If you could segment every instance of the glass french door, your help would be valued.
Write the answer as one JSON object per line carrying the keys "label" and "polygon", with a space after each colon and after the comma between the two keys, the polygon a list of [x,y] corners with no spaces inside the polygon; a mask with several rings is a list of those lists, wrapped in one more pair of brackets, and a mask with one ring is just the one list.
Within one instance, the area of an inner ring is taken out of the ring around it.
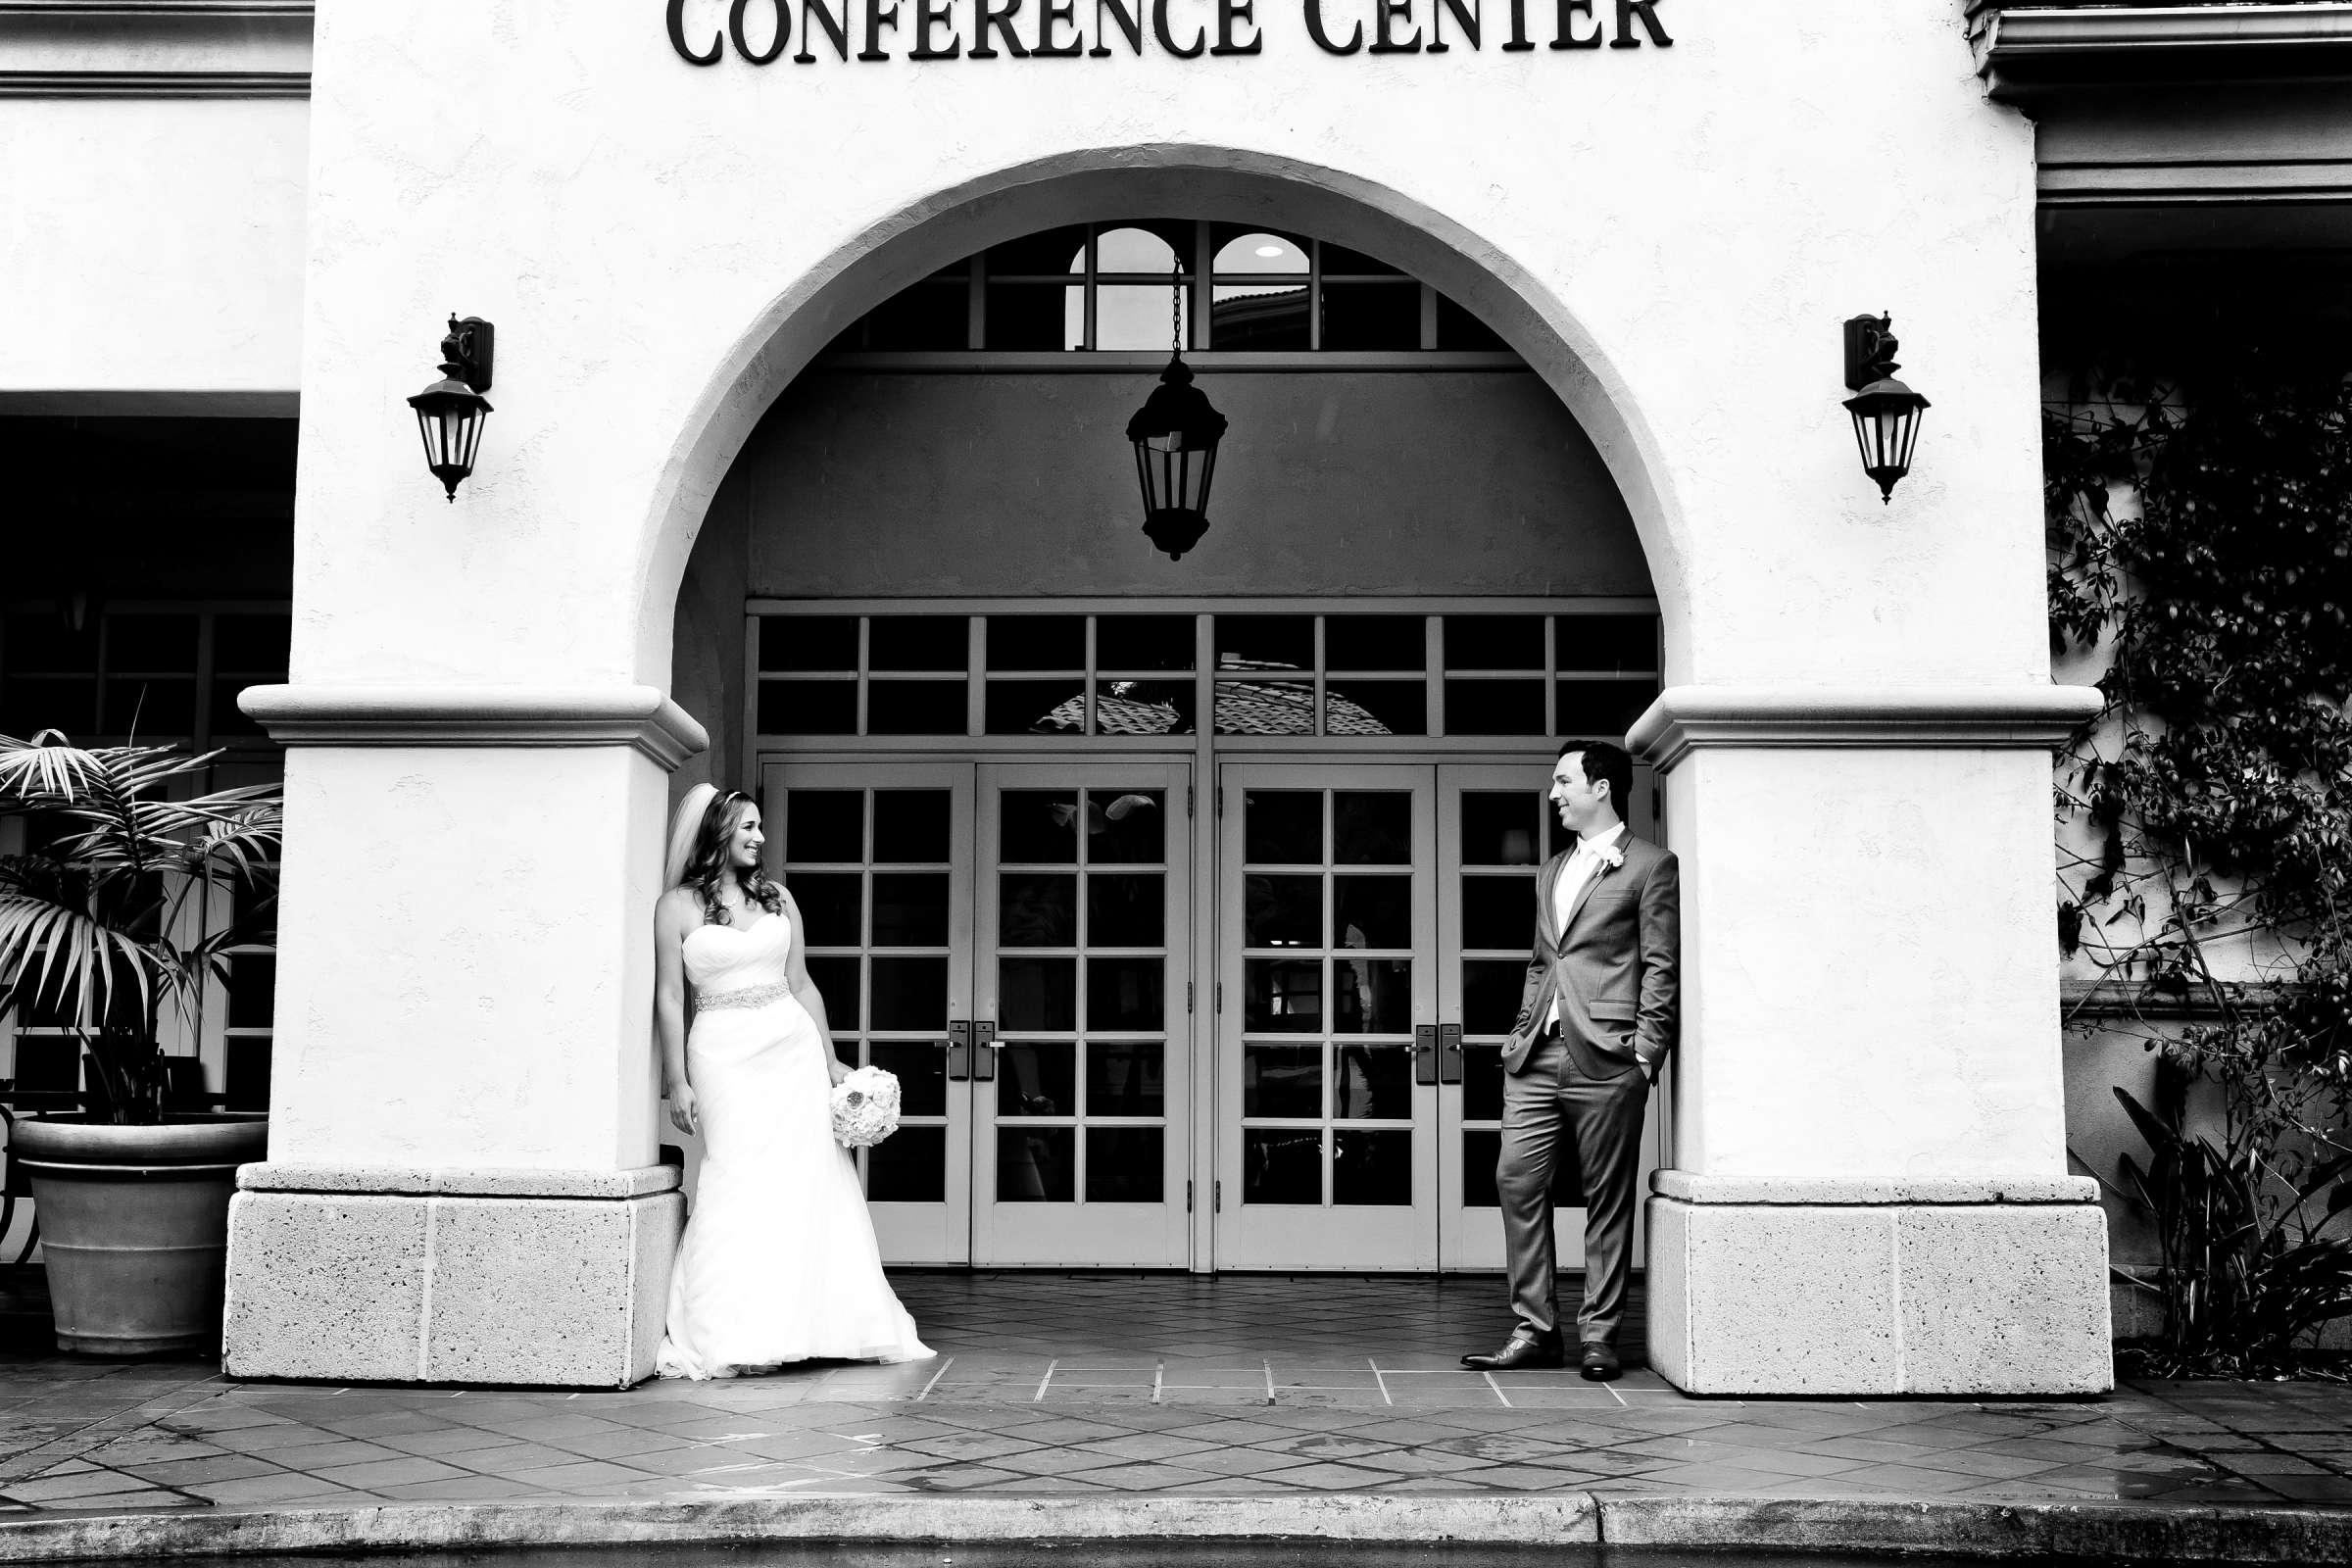
{"label": "glass french door", "polygon": [[[1450,1271],[1499,1269],[1505,1258],[1494,1179],[1503,1093],[1502,1042],[1515,1021],[1534,937],[1537,873],[1543,861],[1568,842],[1540,786],[1531,787],[1528,766],[1460,764],[1439,767],[1439,852],[1435,868],[1445,971],[1440,979],[1442,1055],[1439,1150],[1440,1268]],[[1580,1267],[1583,1259],[1584,1218],[1576,1174],[1565,1166],[1554,1178],[1555,1254],[1562,1268]],[[1638,767],[1628,823],[1631,833],[1655,841],[1657,833],[1648,769]],[[1645,1123],[1637,1192],[1646,1195],[1648,1174],[1659,1165],[1666,1112],[1658,1098]],[[1641,1263],[1646,1225],[1637,1209],[1635,1261]]]}
{"label": "glass french door", "polygon": [[973,1084],[973,1256],[978,1263],[1182,1266],[1189,1260],[1189,879],[1188,766],[1164,763],[981,766],[975,1022],[994,1025]]}
{"label": "glass french door", "polygon": [[1436,844],[1434,768],[1230,763],[1220,769],[1218,1057],[1219,1138],[1214,1254],[1218,1268],[1432,1269],[1438,1262],[1437,916],[1430,879],[1415,872],[1433,861]]}
{"label": "glass french door", "polygon": [[903,1085],[901,1131],[858,1158],[885,1259],[897,1263],[1184,1266],[1189,1262],[1190,1039],[1189,766],[1164,762],[1054,764],[778,761],[760,770],[770,858],[803,911],[808,962],[843,1058],[891,1070]]}
{"label": "glass french door", "polygon": [[[1231,763],[1220,769],[1217,1045],[1218,1138],[1213,1258],[1216,1268],[1500,1269],[1504,1256],[1494,1180],[1502,1098],[1501,1043],[1515,1019],[1533,937],[1537,867],[1561,842],[1537,770],[1525,765],[1353,765]],[[1572,1173],[1562,1172],[1556,1229],[1562,1267],[1581,1263],[1583,1215]],[[1633,832],[1653,833],[1646,780],[1637,779]],[[1658,1162],[1661,1112],[1646,1127],[1642,1182]]]}
{"label": "glass french door", "polygon": [[902,1127],[891,1139],[857,1155],[884,1258],[901,1263],[953,1264],[971,1260],[969,1049],[950,1051],[950,1020],[970,1018],[974,915],[974,769],[969,763],[789,763],[763,766],[760,789],[770,872],[781,877],[802,913],[808,974],[822,996],[839,1055],[853,1065],[876,1065],[897,1075],[902,1089]]}

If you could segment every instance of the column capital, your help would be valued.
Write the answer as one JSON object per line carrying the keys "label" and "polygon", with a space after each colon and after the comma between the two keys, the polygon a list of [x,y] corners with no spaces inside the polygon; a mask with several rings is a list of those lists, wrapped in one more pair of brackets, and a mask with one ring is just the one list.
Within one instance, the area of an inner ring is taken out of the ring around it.
{"label": "column capital", "polygon": [[276,740],[290,746],[415,748],[518,748],[629,746],[670,771],[710,745],[704,727],[659,689],[645,685],[568,686],[347,685],[299,683],[252,687],[241,694],[238,705]]}
{"label": "column capital", "polygon": [[1804,686],[1760,684],[1672,686],[1661,693],[1627,733],[1627,748],[1665,773],[1696,747],[1766,749],[2055,749],[2101,710],[2104,698],[2093,688],[2051,684],[1919,686]]}

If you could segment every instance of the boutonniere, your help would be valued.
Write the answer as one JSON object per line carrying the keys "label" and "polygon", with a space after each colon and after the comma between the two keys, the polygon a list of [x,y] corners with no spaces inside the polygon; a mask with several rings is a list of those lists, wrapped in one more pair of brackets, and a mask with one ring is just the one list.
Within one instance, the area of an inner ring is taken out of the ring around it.
{"label": "boutonniere", "polygon": [[1621,849],[1614,844],[1595,846],[1593,853],[1600,862],[1602,874],[1621,867],[1624,862],[1625,857]]}

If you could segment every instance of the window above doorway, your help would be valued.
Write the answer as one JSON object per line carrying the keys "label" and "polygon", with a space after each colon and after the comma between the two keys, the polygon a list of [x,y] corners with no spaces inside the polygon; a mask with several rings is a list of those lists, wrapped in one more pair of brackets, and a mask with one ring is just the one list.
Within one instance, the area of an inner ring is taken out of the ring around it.
{"label": "window above doorway", "polygon": [[1659,691],[1659,622],[1654,607],[1608,600],[1563,612],[1556,602],[1525,608],[1214,609],[1130,612],[970,607],[956,612],[830,605],[754,606],[752,730],[761,738],[812,744],[956,738],[992,744],[1048,739],[1144,747],[1197,734],[1204,707],[1219,744],[1283,741],[1526,743],[1562,735],[1620,736]]}
{"label": "window above doorway", "polygon": [[1505,343],[1467,309],[1386,261],[1309,236],[1195,220],[1141,220],[1060,227],[990,248],[915,284],[861,318],[830,345],[833,354],[952,353],[1072,355],[1165,352],[1175,327],[1188,354],[1472,354],[1517,362]]}

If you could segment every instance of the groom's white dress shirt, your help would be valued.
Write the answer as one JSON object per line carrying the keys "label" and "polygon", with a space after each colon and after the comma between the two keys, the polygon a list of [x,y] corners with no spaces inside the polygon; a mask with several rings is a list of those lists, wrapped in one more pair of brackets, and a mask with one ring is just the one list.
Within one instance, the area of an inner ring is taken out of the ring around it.
{"label": "groom's white dress shirt", "polygon": [[[1604,832],[1582,837],[1560,871],[1552,896],[1552,908],[1556,921],[1555,940],[1565,935],[1578,897],[1587,882],[1596,874],[1603,863],[1597,851],[1615,843],[1626,831],[1626,823],[1621,822]],[[1548,1017],[1549,1026],[1558,1027],[1563,1022],[1556,994]]]}

